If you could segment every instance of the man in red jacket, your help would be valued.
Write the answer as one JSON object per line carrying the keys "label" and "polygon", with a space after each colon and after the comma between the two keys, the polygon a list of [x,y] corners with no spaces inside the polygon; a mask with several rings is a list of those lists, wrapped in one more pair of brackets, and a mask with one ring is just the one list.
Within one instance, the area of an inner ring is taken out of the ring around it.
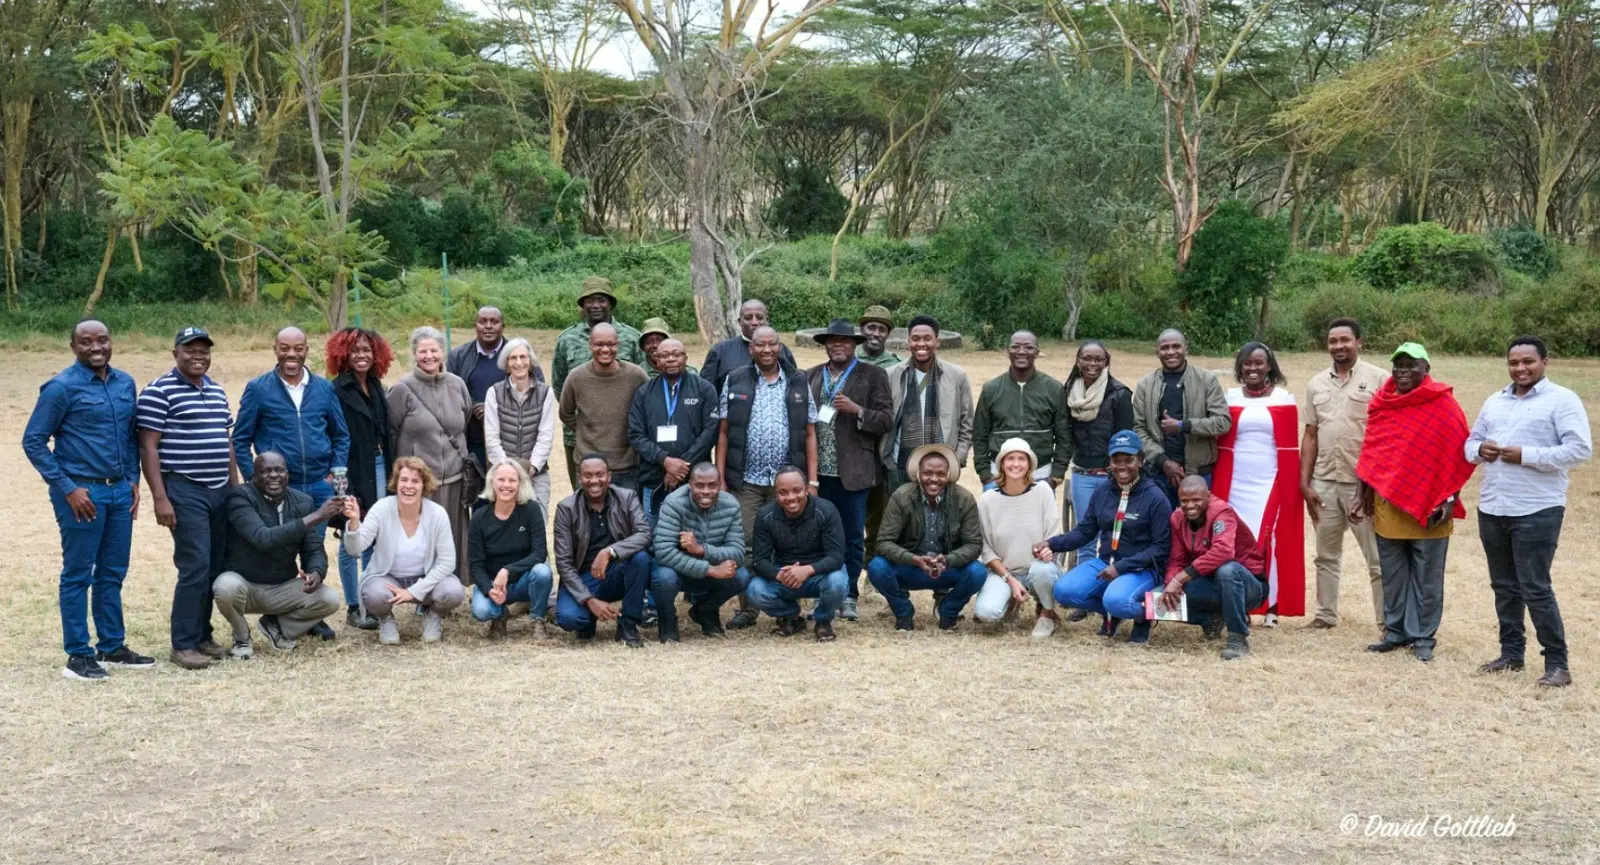
{"label": "man in red jacket", "polygon": [[1171,513],[1171,544],[1162,603],[1169,608],[1176,608],[1179,598],[1187,594],[1191,620],[1197,613],[1209,616],[1206,633],[1213,635],[1218,612],[1228,632],[1228,640],[1220,658],[1231,661],[1250,654],[1248,612],[1263,603],[1268,593],[1264,561],[1251,531],[1225,499],[1213,496],[1204,478],[1191,474],[1179,485],[1179,509]]}

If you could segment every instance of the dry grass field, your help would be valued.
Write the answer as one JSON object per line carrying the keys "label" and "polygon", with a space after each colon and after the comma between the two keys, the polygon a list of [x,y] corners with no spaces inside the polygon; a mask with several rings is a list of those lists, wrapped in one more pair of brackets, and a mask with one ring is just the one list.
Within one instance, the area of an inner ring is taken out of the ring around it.
{"label": "dry grass field", "polygon": [[[44,489],[17,444],[39,383],[71,360],[65,348],[12,353],[0,392],[6,566],[0,572],[0,861],[6,863],[881,862],[1241,862],[1574,863],[1600,860],[1600,709],[1599,472],[1576,472],[1555,578],[1572,649],[1573,688],[1540,693],[1535,646],[1524,674],[1484,679],[1472,671],[1497,653],[1493,608],[1473,519],[1460,523],[1449,561],[1444,623],[1434,664],[1361,651],[1374,636],[1358,552],[1347,544],[1344,628],[1312,634],[1297,619],[1255,635],[1253,658],[1225,666],[1195,628],[1158,627],[1148,648],[1106,643],[1086,621],[1038,643],[1022,628],[936,631],[924,596],[916,634],[894,634],[876,594],[863,598],[861,623],[841,623],[834,645],[747,631],[713,643],[686,624],[684,644],[629,652],[614,643],[531,645],[522,621],[498,644],[459,610],[437,647],[417,643],[418,620],[402,616],[406,644],[390,650],[339,622],[340,640],[278,655],[257,641],[258,658],[191,674],[166,663],[172,544],[144,502],[125,597],[130,646],[164,659],[155,671],[118,673],[99,685],[63,680],[56,599],[59,541]],[[1512,838],[1454,838],[1365,836],[1371,814],[1398,821],[1484,815],[1516,821]],[[1438,358],[1435,374],[1453,384],[1470,417],[1505,375],[1497,358]],[[267,339],[222,345],[212,372],[234,396],[272,361]],[[114,362],[144,384],[170,365],[158,343],[123,344]],[[1600,363],[1557,362],[1551,372],[1600,411]],[[1117,350],[1112,373],[1130,384],[1155,364],[1153,349]],[[1001,354],[953,353],[977,385],[1004,370]],[[1294,391],[1327,362],[1320,354],[1285,358]],[[1041,366],[1062,378],[1071,351],[1051,343]],[[546,357],[555,334],[538,333],[535,344]]]}

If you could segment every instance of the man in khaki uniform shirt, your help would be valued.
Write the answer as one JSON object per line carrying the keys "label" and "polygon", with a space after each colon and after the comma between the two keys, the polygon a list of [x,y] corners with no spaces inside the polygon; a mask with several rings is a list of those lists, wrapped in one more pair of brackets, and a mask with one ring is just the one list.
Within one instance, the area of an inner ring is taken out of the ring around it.
{"label": "man in khaki uniform shirt", "polygon": [[1383,626],[1383,594],[1380,563],[1372,522],[1351,523],[1347,510],[1359,491],[1355,471],[1366,427],[1368,405],[1388,375],[1383,369],[1361,360],[1361,328],[1354,319],[1337,319],[1330,323],[1326,343],[1334,365],[1308,380],[1303,415],[1305,430],[1300,452],[1302,492],[1315,529],[1317,610],[1307,628],[1325,629],[1337,626],[1343,540],[1347,528],[1355,537],[1367,565],[1376,621]]}

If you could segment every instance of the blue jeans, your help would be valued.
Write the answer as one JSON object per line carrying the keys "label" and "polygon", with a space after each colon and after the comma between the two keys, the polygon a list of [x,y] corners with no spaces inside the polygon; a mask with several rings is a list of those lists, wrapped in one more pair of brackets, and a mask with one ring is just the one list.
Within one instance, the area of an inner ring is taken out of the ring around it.
{"label": "blue jeans", "polygon": [[845,572],[848,577],[850,599],[859,598],[859,578],[865,564],[865,535],[869,490],[847,491],[837,477],[819,476],[818,496],[833,504],[838,511],[843,525],[845,541]]}
{"label": "blue jeans", "polygon": [[[581,577],[592,596],[604,602],[621,601],[621,617],[637,624],[642,620],[645,594],[651,575],[651,560],[649,554],[642,551],[625,560],[612,562],[607,569],[604,581],[596,580],[586,568]],[[579,631],[594,628],[595,620],[587,607],[577,601],[563,584],[557,596],[556,624],[562,629],[568,631]]]}
{"label": "blue jeans", "polygon": [[[343,543],[336,544],[338,565],[342,591],[347,607],[356,607],[360,604],[359,578],[355,559],[346,552]],[[379,499],[387,495],[387,484],[386,465],[382,454],[376,454],[374,462],[376,485]],[[372,548],[368,548],[361,556],[361,567],[365,568],[369,564],[372,554]]]}
{"label": "blue jeans", "polygon": [[667,567],[656,565],[652,570],[650,593],[654,599],[661,632],[676,631],[678,626],[676,600],[680,591],[685,591],[694,597],[694,606],[716,610],[728,601],[745,592],[751,574],[744,568],[738,568],[731,579],[699,578],[686,577]]}
{"label": "blue jeans", "polygon": [[947,569],[937,580],[931,578],[920,568],[909,565],[892,565],[884,556],[873,557],[868,566],[868,575],[872,586],[884,595],[896,619],[914,616],[914,606],[909,597],[909,591],[920,590],[943,591],[947,593],[937,612],[941,619],[953,618],[959,615],[973,595],[980,590],[987,578],[987,569],[977,560],[963,567]]}
{"label": "blue jeans", "polygon": [[474,592],[471,602],[471,614],[477,621],[488,621],[505,617],[506,613],[505,607],[512,603],[525,602],[529,604],[529,618],[533,620],[542,619],[548,609],[549,597],[552,581],[552,572],[548,563],[539,563],[512,581],[508,581],[505,604],[496,603],[482,590]]}
{"label": "blue jeans", "polygon": [[[1080,520],[1088,511],[1090,498],[1097,489],[1109,482],[1109,476],[1089,474],[1073,471],[1070,476],[1070,494],[1074,520]],[[1098,543],[1097,535],[1077,551],[1080,559],[1094,556]],[[1064,532],[1071,531],[1074,525],[1067,525],[1064,520],[1062,528]]]}
{"label": "blue jeans", "polygon": [[1144,594],[1161,586],[1157,572],[1149,570],[1121,573],[1111,581],[1099,580],[1098,575],[1107,565],[1096,557],[1081,562],[1056,581],[1054,591],[1056,601],[1061,606],[1081,609],[1121,619],[1144,619]]}
{"label": "blue jeans", "polygon": [[226,486],[213,489],[172,472],[163,472],[164,486],[178,523],[171,531],[174,543],[173,558],[177,573],[170,619],[172,649],[177,650],[195,650],[199,644],[213,640],[212,617],[212,583],[222,571],[227,537]]}
{"label": "blue jeans", "polygon": [[1191,622],[1204,622],[1204,618],[1195,616],[1195,612],[1210,613],[1221,612],[1228,633],[1249,636],[1248,611],[1260,605],[1267,597],[1267,582],[1254,574],[1236,561],[1229,561],[1218,567],[1212,575],[1192,579],[1184,586]]}
{"label": "blue jeans", "polygon": [[[308,484],[290,484],[292,488],[308,495],[312,500],[313,509],[318,508],[334,495],[331,483],[325,480],[319,480]],[[310,530],[320,544],[326,536],[327,522],[315,524]]]}
{"label": "blue jeans", "polygon": [[849,580],[845,568],[825,574],[821,573],[814,574],[802,583],[800,587],[792,589],[773,579],[754,577],[749,581],[747,592],[752,605],[773,617],[796,617],[800,615],[799,598],[817,598],[818,602],[813,613],[813,619],[818,625],[832,622],[847,595]]}
{"label": "blue jeans", "polygon": [[59,580],[59,608],[62,621],[64,650],[70,655],[93,657],[88,626],[91,586],[93,597],[92,606],[99,651],[109,654],[124,646],[125,637],[121,593],[131,554],[133,487],[124,481],[112,485],[85,483],[90,499],[96,507],[95,519],[78,523],[64,496],[52,489],[50,495],[61,536],[63,564]]}

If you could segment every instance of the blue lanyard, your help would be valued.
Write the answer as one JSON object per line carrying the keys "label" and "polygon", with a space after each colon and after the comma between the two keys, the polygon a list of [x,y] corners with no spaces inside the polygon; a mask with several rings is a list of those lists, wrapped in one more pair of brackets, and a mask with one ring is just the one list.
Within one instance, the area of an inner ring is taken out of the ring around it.
{"label": "blue lanyard", "polygon": [[852,359],[851,363],[841,375],[836,383],[830,383],[829,370],[825,365],[822,372],[823,384],[822,390],[823,402],[831,403],[834,397],[838,394],[857,365],[858,360]]}
{"label": "blue lanyard", "polygon": [[677,385],[669,388],[666,376],[661,377],[666,408],[669,424],[673,419],[678,403],[678,392],[681,387],[682,380],[680,379]]}

